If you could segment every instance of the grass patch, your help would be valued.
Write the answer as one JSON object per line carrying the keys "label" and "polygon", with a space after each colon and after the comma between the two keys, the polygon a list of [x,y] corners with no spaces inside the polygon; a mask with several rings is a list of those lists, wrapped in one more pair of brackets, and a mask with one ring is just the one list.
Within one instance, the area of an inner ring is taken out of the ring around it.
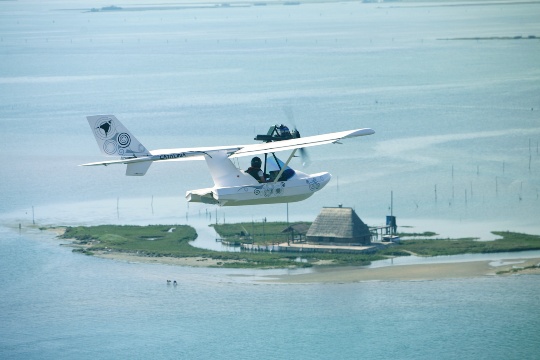
{"label": "grass patch", "polygon": [[473,238],[467,238],[451,240],[449,239],[434,239],[408,240],[402,241],[398,248],[404,250],[410,251],[419,255],[430,256],[453,255],[471,253],[483,253],[510,252],[530,250],[540,250],[540,236],[509,232],[493,232],[493,234],[503,237],[501,239],[490,241],[478,241]]}
{"label": "grass patch", "polygon": [[402,232],[396,233],[397,236],[404,237],[430,237],[437,236],[438,234],[434,232],[428,231],[424,231],[426,232],[418,233],[414,233]]}
{"label": "grass patch", "polygon": [[517,273],[528,270],[533,270],[540,269],[540,266],[538,265],[532,265],[530,266],[513,268],[509,270],[503,270],[496,272],[497,275],[501,275]]}
{"label": "grass patch", "polygon": [[[119,226],[110,225],[100,225],[102,226],[84,227],[68,227],[62,238],[69,239],[77,239],[79,243],[89,245],[88,251],[104,251],[108,250],[125,252],[138,253],[145,256],[183,256],[187,253],[191,256],[198,256],[202,253],[191,250],[195,249],[187,243],[190,241],[196,239],[197,235],[195,231],[192,227],[181,225]],[[156,239],[151,242],[147,239]],[[170,231],[173,227],[175,231]]]}

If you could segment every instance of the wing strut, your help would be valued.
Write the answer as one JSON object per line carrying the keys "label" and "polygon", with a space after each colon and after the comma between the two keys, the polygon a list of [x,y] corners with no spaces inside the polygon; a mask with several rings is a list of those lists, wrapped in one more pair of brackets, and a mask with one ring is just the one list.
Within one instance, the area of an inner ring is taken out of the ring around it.
{"label": "wing strut", "polygon": [[274,183],[277,183],[278,180],[281,176],[285,170],[288,166],[288,165],[298,149],[294,149],[283,167],[281,167],[280,171],[276,177],[275,178]]}

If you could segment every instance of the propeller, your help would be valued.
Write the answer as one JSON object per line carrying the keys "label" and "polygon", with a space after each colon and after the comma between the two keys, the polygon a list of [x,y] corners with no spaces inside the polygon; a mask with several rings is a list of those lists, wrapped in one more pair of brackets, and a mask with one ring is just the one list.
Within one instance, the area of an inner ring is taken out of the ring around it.
{"label": "propeller", "polygon": [[[291,134],[296,138],[300,138],[300,134],[296,126],[294,115],[292,108],[289,106],[284,106],[283,111],[289,123],[293,125],[293,130]],[[311,162],[309,155],[306,149],[304,148],[300,148],[299,151],[302,163],[302,166],[305,167],[310,166]]]}

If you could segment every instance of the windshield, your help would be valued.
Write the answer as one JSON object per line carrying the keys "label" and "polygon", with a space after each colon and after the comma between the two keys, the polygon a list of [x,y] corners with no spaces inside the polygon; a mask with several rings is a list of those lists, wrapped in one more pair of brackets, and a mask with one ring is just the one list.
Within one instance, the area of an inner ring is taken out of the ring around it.
{"label": "windshield", "polygon": [[274,181],[276,176],[279,174],[280,170],[284,167],[285,169],[280,177],[279,181],[285,181],[292,177],[295,173],[293,169],[288,166],[285,166],[285,163],[276,156],[272,154],[267,157],[266,164],[266,171],[270,177],[270,181]]}

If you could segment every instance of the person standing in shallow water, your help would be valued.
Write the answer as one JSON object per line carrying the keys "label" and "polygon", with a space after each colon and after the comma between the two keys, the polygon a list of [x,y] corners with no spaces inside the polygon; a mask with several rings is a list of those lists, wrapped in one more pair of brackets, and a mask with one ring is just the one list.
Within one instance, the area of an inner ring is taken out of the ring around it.
{"label": "person standing in shallow water", "polygon": [[245,171],[253,177],[260,183],[265,183],[266,181],[263,171],[261,169],[262,162],[260,158],[258,157],[254,157],[251,161],[251,166]]}

